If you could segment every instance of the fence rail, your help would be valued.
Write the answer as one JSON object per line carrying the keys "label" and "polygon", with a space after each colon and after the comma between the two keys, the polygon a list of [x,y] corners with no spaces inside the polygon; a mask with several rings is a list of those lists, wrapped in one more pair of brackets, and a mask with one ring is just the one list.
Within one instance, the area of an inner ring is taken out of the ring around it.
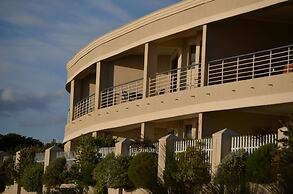
{"label": "fence rail", "polygon": [[237,56],[216,60],[212,61],[208,63],[208,85],[222,84],[225,83],[251,79],[279,74],[293,72],[293,45],[288,45],[290,46],[285,46],[257,52]]}
{"label": "fence rail", "polygon": [[103,147],[99,149],[99,153],[100,153],[102,158],[105,158],[108,154],[113,153],[115,153],[115,147]]}
{"label": "fence rail", "polygon": [[277,143],[277,134],[267,134],[265,135],[247,136],[238,136],[232,137],[231,148],[231,152],[236,151],[242,149],[243,149],[250,154],[252,153],[261,146],[263,145],[272,143],[273,144]]}
{"label": "fence rail", "polygon": [[107,107],[124,103],[130,101],[139,100],[137,99],[142,99],[143,93],[143,78],[142,78],[127,83],[105,89],[101,92],[100,107],[103,108]]}
{"label": "fence rail", "polygon": [[76,119],[93,111],[94,111],[95,107],[95,94],[93,94],[81,100],[75,104],[74,109],[74,115],[73,119]]}
{"label": "fence rail", "polygon": [[152,96],[161,95],[165,93],[170,93],[191,88],[198,87],[200,86],[201,74],[200,65],[196,64],[197,65],[193,65],[181,68],[170,70],[162,73],[158,73],[154,75],[149,77],[149,86],[148,90],[149,92],[149,96]]}
{"label": "fence rail", "polygon": [[141,152],[145,152],[158,153],[159,149],[159,143],[157,142],[155,143],[151,146],[146,146],[130,145],[129,148],[129,154],[130,156],[134,156]]}
{"label": "fence rail", "polygon": [[45,157],[45,153],[36,153],[35,156],[34,160],[39,163],[44,162]]}
{"label": "fence rail", "polygon": [[200,139],[184,140],[176,141],[174,147],[175,145],[174,151],[175,149],[175,154],[186,151],[187,148],[189,147],[193,147],[200,146],[201,150],[206,153],[207,159],[206,157],[206,162],[210,164],[211,166],[212,160],[212,138],[207,138],[205,139]]}

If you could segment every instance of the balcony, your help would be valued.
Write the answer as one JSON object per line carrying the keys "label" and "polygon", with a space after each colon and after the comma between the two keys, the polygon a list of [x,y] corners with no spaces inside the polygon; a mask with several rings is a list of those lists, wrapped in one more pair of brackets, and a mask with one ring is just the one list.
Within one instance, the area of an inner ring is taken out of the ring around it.
{"label": "balcony", "polygon": [[192,88],[199,87],[201,82],[201,76],[200,65],[196,64],[197,65],[193,65],[182,68],[174,69],[162,73],[158,73],[154,75],[149,78],[149,85],[148,92],[149,96],[153,96],[160,95],[167,93],[170,93],[182,90],[184,90]]}
{"label": "balcony", "polygon": [[242,55],[221,59],[212,61],[208,63],[207,85],[223,84],[224,83],[241,81],[242,80],[246,80],[286,73],[293,72],[293,45],[288,45],[290,46],[285,46],[262,51]]}
{"label": "balcony", "polygon": [[74,107],[74,111],[73,120],[74,120],[93,111],[94,111],[95,107],[95,94],[93,94],[83,99],[76,103]]}
{"label": "balcony", "polygon": [[101,93],[100,106],[100,108],[104,108],[120,104],[131,101],[142,99],[143,93],[143,78],[142,78],[127,83],[112,87],[104,89]]}

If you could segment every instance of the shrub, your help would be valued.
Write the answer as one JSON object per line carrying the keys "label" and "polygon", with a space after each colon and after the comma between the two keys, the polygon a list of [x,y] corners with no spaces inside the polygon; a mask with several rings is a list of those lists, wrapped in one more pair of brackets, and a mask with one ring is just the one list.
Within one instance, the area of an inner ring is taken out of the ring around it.
{"label": "shrub", "polygon": [[235,193],[240,192],[241,187],[245,182],[245,172],[247,157],[247,153],[243,150],[237,150],[239,151],[229,153],[222,161],[220,165],[218,167],[215,177],[215,183],[222,185],[225,185],[228,191],[228,193]]}
{"label": "shrub", "polygon": [[275,181],[276,179],[276,174],[273,169],[272,164],[272,155],[274,151],[276,146],[273,144],[269,144],[262,146],[249,156],[247,160],[246,172],[248,180],[255,183],[264,184],[271,183]]}
{"label": "shrub", "polygon": [[190,147],[184,152],[177,154],[177,160],[170,160],[167,165],[164,175],[167,185],[176,193],[195,193],[201,190],[202,186],[210,181],[209,165],[205,162],[206,157],[205,153],[200,149],[200,145],[195,147]]}
{"label": "shrub", "polygon": [[135,188],[142,188],[147,189],[154,193],[162,193],[159,191],[160,189],[157,179],[157,154],[143,152],[138,154],[131,160],[128,170],[129,179],[133,182]]}
{"label": "shrub", "polygon": [[56,158],[58,159],[53,160],[46,168],[43,178],[43,182],[46,187],[50,189],[51,188],[55,188],[60,186],[64,181],[64,174],[66,167],[66,159],[64,158]]}
{"label": "shrub", "polygon": [[127,156],[128,157],[121,156],[115,157],[114,154],[109,154],[97,165],[94,171],[94,178],[97,182],[96,185],[96,189],[98,193],[102,193],[105,188],[115,188],[115,189],[119,188],[128,190],[134,187],[132,183],[129,179],[127,171],[129,166],[129,163],[131,158]]}
{"label": "shrub", "polygon": [[21,184],[27,192],[34,192],[41,193],[42,191],[42,178],[44,169],[43,165],[39,163],[34,163],[36,164],[33,164],[26,166],[21,175],[20,180]]}

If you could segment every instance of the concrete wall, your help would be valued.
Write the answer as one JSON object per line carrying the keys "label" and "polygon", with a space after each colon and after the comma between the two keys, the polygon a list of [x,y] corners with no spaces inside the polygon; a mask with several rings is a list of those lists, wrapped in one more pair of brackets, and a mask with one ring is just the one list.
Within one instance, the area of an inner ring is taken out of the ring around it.
{"label": "concrete wall", "polygon": [[243,16],[237,17],[209,24],[208,23],[207,38],[207,46],[206,59],[207,61],[244,54],[257,51],[264,50],[276,47],[292,44],[293,42],[293,26],[286,23],[281,23],[262,21],[257,21],[257,18],[252,18],[256,20],[243,19],[242,20]]}
{"label": "concrete wall", "polygon": [[143,55],[130,55],[114,61],[108,62],[111,63],[113,66],[114,64],[114,79],[113,83],[114,85],[118,85],[122,84],[138,79],[143,78]]}
{"label": "concrete wall", "polygon": [[232,130],[242,135],[248,135],[246,134],[252,135],[259,134],[263,131],[272,131],[276,132],[276,131],[280,126],[282,120],[285,123],[288,119],[288,117],[280,116],[265,114],[249,112],[233,111],[216,111],[218,112],[203,113],[203,137],[211,137],[212,134],[220,130],[227,128]]}

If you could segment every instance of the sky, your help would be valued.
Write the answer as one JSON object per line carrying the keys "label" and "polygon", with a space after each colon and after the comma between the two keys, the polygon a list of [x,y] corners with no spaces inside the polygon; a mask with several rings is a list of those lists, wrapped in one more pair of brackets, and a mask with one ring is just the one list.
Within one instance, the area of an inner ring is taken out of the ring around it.
{"label": "sky", "polygon": [[0,134],[15,133],[39,139],[45,143],[50,142],[55,138],[58,142],[62,142],[64,135],[64,128],[67,118],[69,96],[65,90],[66,74],[65,66],[72,56],[91,41],[102,35],[149,13],[157,10],[179,1],[180,0],[83,0],[81,1],[73,0],[2,0],[0,2]]}

